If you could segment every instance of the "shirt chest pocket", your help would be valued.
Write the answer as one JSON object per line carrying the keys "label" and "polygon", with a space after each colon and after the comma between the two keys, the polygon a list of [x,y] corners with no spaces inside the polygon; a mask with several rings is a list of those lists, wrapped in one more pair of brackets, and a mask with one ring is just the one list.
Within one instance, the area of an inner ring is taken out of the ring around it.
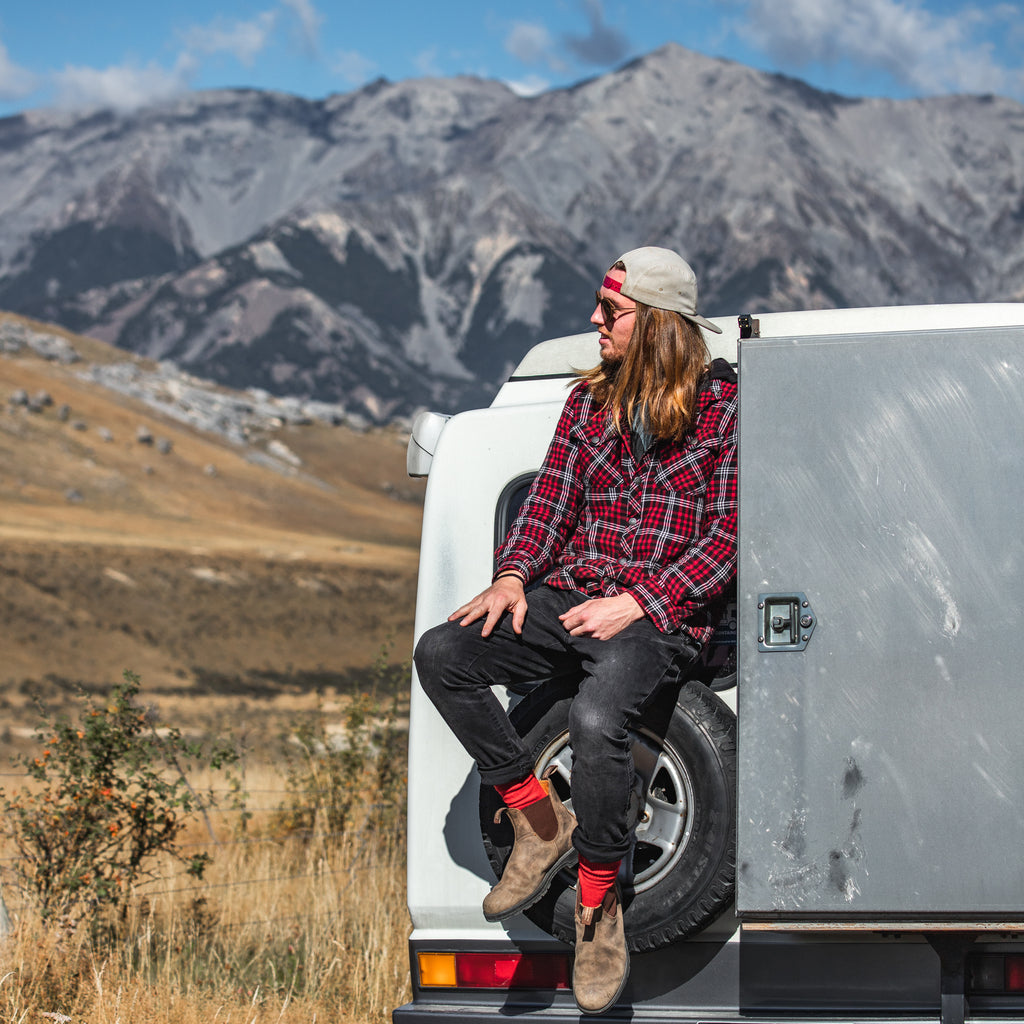
{"label": "shirt chest pocket", "polygon": [[706,490],[708,482],[713,473],[717,455],[717,445],[697,443],[678,452],[658,464],[652,476],[652,492],[670,498],[702,495]]}
{"label": "shirt chest pocket", "polygon": [[617,505],[624,497],[624,481],[621,472],[607,466],[595,465],[587,474],[585,480],[587,500],[585,506],[589,515],[598,519],[614,518]]}
{"label": "shirt chest pocket", "polygon": [[579,445],[582,481],[589,499],[605,502],[614,502],[624,488],[626,482],[621,464],[622,456],[620,445],[615,438],[605,435],[596,437],[582,429],[577,432],[576,439]]}

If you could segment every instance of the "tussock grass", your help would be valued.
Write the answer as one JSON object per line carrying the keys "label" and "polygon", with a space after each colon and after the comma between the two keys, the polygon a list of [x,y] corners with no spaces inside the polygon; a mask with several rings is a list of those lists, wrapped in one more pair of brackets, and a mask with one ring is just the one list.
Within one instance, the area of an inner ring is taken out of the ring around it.
{"label": "tussock grass", "polygon": [[318,824],[311,833],[287,833],[274,811],[288,790],[283,777],[267,768],[247,778],[251,817],[244,822],[240,809],[209,816],[213,834],[198,820],[188,840],[209,850],[214,860],[201,883],[184,874],[179,863],[167,858],[158,876],[135,891],[124,919],[45,923],[13,893],[5,892],[14,928],[0,946],[0,1022],[63,1021],[67,1024],[293,1024],[343,1020],[361,1024],[388,1021],[392,1009],[409,998],[407,939],[410,929],[405,896],[405,841],[401,826],[375,818],[372,807],[364,807],[342,834],[330,834]]}

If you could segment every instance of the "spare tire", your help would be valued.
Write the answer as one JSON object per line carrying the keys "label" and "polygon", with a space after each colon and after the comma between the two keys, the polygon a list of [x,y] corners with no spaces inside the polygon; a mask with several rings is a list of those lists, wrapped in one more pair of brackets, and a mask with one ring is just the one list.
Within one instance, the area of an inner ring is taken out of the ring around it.
{"label": "spare tire", "polygon": [[[735,884],[736,717],[722,701],[702,683],[691,679],[680,688],[660,693],[645,711],[633,739],[636,844],[620,873],[627,944],[633,952],[651,951],[700,932],[733,902]],[[553,767],[550,780],[571,808],[571,751],[568,735],[568,715],[575,688],[553,683],[540,687],[511,710],[510,718],[531,752],[538,777]],[[543,899],[525,912],[534,923],[569,945],[575,942],[574,916],[576,869],[561,873]],[[497,824],[493,819],[502,802],[492,786],[480,786],[480,819],[484,846],[499,878],[512,848],[513,832],[505,814]]]}

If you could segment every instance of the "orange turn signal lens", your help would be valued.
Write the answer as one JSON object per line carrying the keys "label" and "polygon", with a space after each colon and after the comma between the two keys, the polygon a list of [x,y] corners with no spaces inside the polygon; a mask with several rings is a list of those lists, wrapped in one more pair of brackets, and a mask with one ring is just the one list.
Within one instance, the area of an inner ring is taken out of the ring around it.
{"label": "orange turn signal lens", "polygon": [[418,953],[420,980],[421,985],[425,987],[457,987],[457,980],[455,960],[455,955],[450,953]]}

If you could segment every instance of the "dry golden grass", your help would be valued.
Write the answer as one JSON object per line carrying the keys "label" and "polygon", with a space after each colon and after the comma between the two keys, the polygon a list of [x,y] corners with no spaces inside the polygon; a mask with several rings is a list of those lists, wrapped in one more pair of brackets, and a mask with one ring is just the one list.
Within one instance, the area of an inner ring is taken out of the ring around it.
{"label": "dry golden grass", "polygon": [[242,833],[240,812],[212,814],[216,834],[211,836],[197,820],[187,841],[204,845],[214,860],[202,883],[187,877],[179,864],[168,859],[160,876],[138,890],[126,921],[91,938],[89,924],[43,923],[28,902],[18,906],[8,892],[14,930],[3,943],[0,985],[0,1021],[21,1023],[43,1019],[100,1024],[205,1024],[216,1022],[297,1024],[342,1019],[360,1024],[387,1021],[393,1008],[409,999],[407,940],[410,928],[405,898],[405,845],[401,828],[364,822],[341,835],[289,836],[274,832],[275,810],[287,796],[284,778],[265,768],[246,779],[256,812]]}
{"label": "dry golden grass", "polygon": [[[382,644],[394,642],[399,659],[410,649],[422,486],[404,476],[404,436],[385,429],[358,434],[344,427],[284,426],[252,441],[260,449],[275,435],[303,460],[303,472],[292,476],[246,460],[248,452],[81,378],[82,363],[67,368],[27,354],[0,357],[0,605],[5,625],[0,761],[31,744],[38,699],[52,716],[73,705],[79,683],[95,693],[131,668],[142,676],[146,701],[164,721],[197,736],[232,733],[268,761],[281,734],[315,713],[342,717],[346,700],[364,688]],[[387,1020],[391,1009],[408,998],[407,921],[404,888],[404,838],[394,827],[304,840],[282,834],[273,809],[286,795],[285,777],[278,769],[247,766],[248,807],[256,812],[243,835],[239,812],[211,812],[213,865],[200,885],[169,860],[160,878],[142,889],[114,941],[97,940],[87,923],[74,928],[44,923],[14,890],[4,889],[15,930],[0,942],[0,1023],[57,1020],[95,1024],[186,1024]],[[96,341],[68,336],[86,364],[137,359]],[[49,391],[55,407],[34,415],[5,401],[14,388]],[[174,443],[165,456],[135,439],[139,425]],[[189,841],[212,843],[200,822]],[[72,410],[66,423],[54,411],[63,403]]]}

